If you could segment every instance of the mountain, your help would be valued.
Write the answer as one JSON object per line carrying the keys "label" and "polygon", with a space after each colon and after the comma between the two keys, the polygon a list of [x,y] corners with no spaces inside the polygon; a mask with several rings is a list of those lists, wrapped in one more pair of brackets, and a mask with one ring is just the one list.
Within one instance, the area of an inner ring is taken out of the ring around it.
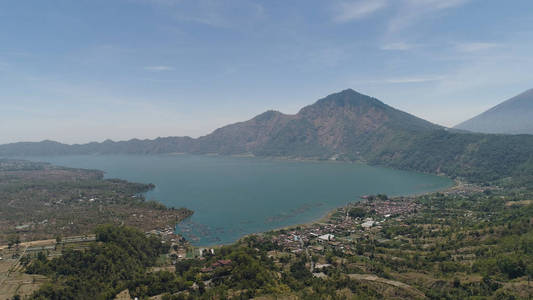
{"label": "mountain", "polygon": [[397,136],[422,132],[441,128],[441,127],[393,108],[374,98],[358,93],[350,88],[341,92],[330,95],[309,106],[304,107],[296,115],[288,115],[273,111],[266,112],[248,121],[234,124],[223,127],[206,136],[199,138],[197,145],[192,151],[197,153],[210,152],[225,154],[236,154],[249,153],[261,156],[289,156],[327,158],[333,155],[349,155],[354,158],[354,154],[364,152]]}
{"label": "mountain", "polygon": [[349,89],[328,96],[311,105],[304,107],[296,115],[289,115],[274,111],[268,111],[257,116],[250,120],[233,124],[217,129],[210,134],[196,139],[188,137],[169,137],[150,140],[133,140],[116,142],[108,140],[101,143],[91,143],[79,145],[68,145],[50,141],[35,143],[28,142],[0,145],[0,156],[25,155],[101,154],[117,153],[146,154],[183,152],[203,154],[211,153],[224,154],[251,154],[263,156],[285,156],[327,158],[331,155],[353,155],[358,152],[366,152],[396,137],[442,128],[441,127],[393,108],[376,99]]}
{"label": "mountain", "polygon": [[516,96],[496,106],[481,114],[458,125],[454,128],[475,132],[486,133],[513,134],[533,134],[533,89],[529,90]]}
{"label": "mountain", "polygon": [[268,111],[247,121],[228,125],[196,139],[188,137],[169,137],[150,140],[108,141],[78,145],[68,145],[49,141],[0,145],[0,156],[87,154],[160,154],[165,153],[220,154],[224,155],[245,154],[266,157],[281,157],[315,159],[333,159],[347,161],[359,161],[367,163],[423,172],[445,174],[451,177],[460,177],[475,181],[495,180],[519,174],[533,175],[533,135],[497,135],[468,133],[452,131],[391,107],[376,99],[349,89],[328,96],[300,110],[297,114],[289,115],[274,111]]}
{"label": "mountain", "polygon": [[109,140],[100,143],[94,142],[83,144],[79,144],[69,145],[47,140],[39,142],[22,142],[0,145],[0,157],[38,156],[57,155],[105,154],[154,154],[184,152],[189,152],[196,140],[189,137],[166,137],[164,138],[158,138],[151,140],[144,140],[134,139],[127,141],[122,141],[116,142]]}

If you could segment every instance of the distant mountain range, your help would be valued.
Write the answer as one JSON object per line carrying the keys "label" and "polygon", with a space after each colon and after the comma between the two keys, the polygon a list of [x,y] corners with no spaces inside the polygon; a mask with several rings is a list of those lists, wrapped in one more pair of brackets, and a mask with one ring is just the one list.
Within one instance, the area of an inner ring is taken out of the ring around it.
{"label": "distant mountain range", "polygon": [[349,155],[354,159],[353,154],[367,152],[399,136],[406,136],[443,128],[393,108],[376,99],[349,89],[328,96],[302,109],[295,115],[289,115],[274,111],[267,111],[247,121],[224,126],[205,136],[195,139],[188,137],[169,137],[150,140],[133,140],[116,142],[109,140],[99,143],[94,142],[80,145],[68,145],[52,141],[14,143],[0,146],[0,155],[51,155],[74,154],[109,154],[118,153],[143,154],[172,153],[179,152],[205,154],[212,153],[228,155],[235,154],[250,154],[262,156],[279,156],[328,158],[332,156]]}
{"label": "distant mountain range", "polygon": [[458,125],[454,128],[475,132],[486,133],[513,134],[533,134],[533,89],[529,90],[506,101],[492,108],[481,114]]}
{"label": "distant mountain range", "polygon": [[275,111],[268,111],[250,120],[222,127],[207,135],[196,139],[188,137],[169,137],[150,140],[108,141],[78,145],[68,145],[50,141],[17,143],[0,145],[0,156],[26,156],[80,154],[153,154],[176,153],[239,155],[245,154],[266,157],[277,157],[355,161],[432,173],[441,173],[453,177],[463,177],[473,180],[491,180],[513,175],[517,172],[528,172],[533,169],[533,136],[487,135],[452,132],[447,129],[391,107],[376,99],[349,89],[328,96],[302,109],[295,115],[288,115]]}

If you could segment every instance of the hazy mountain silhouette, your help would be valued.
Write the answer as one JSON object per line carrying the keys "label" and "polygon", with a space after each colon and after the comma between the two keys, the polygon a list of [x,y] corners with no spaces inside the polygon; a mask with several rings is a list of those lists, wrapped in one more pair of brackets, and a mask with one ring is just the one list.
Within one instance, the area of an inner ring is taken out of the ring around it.
{"label": "hazy mountain silhouette", "polygon": [[489,133],[514,134],[533,134],[533,89],[529,90],[510,99],[498,105],[475,117],[455,126],[455,128],[474,132]]}

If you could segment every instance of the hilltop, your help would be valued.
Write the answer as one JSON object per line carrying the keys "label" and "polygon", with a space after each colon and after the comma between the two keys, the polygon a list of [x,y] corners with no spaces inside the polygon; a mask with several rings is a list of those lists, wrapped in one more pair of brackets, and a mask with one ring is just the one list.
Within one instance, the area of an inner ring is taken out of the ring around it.
{"label": "hilltop", "polygon": [[533,88],[499,104],[477,116],[455,126],[455,128],[474,132],[487,133],[510,134],[533,134]]}
{"label": "hilltop", "polygon": [[441,127],[391,107],[376,99],[359,93],[351,89],[347,89],[338,93],[334,93],[303,108],[294,116],[275,111],[267,111],[247,121],[231,124],[218,129],[207,135],[195,139],[188,137],[167,137],[150,140],[135,139],[116,142],[109,140],[99,143],[69,145],[47,140],[38,143],[26,142],[0,145],[0,155],[6,156],[17,155],[107,154],[114,153],[149,154],[183,152],[203,154],[207,153],[230,154],[248,154],[274,156],[312,156],[325,159],[331,155],[341,155],[356,152],[363,152],[386,140],[398,135],[419,133],[441,128]]}
{"label": "hilltop", "polygon": [[248,121],[225,126],[204,137],[199,138],[197,145],[191,150],[196,153],[205,153],[236,154],[249,153],[261,156],[278,156],[328,158],[334,155],[339,156],[367,152],[395,136],[425,132],[441,128],[441,127],[401,111],[395,109],[374,98],[359,93],[351,89],[347,89],[338,93],[334,93],[303,108],[296,115],[288,115],[273,111],[266,112]]}
{"label": "hilltop", "polygon": [[[167,299],[229,297],[270,299],[284,297],[317,299],[327,297],[377,299],[409,298],[460,299],[471,297],[527,298],[532,292],[528,279],[532,274],[532,229],[533,136],[481,134],[452,131],[393,108],[374,98],[347,89],[324,98],[292,115],[269,111],[247,121],[228,125],[200,138],[177,137],[70,145],[49,141],[38,143],[22,143],[0,146],[1,153],[38,154],[138,153],[147,154],[176,152],[233,154],[356,161],[465,178],[480,184],[460,184],[452,189],[433,194],[390,198],[386,195],[368,195],[364,200],[336,210],[320,223],[292,227],[277,231],[251,235],[231,245],[196,251],[181,239],[162,241],[141,231],[122,226],[105,226],[95,228],[94,240],[70,245],[72,238],[56,239],[46,252],[35,255],[24,254],[27,248],[7,247],[1,254],[13,257],[3,265],[17,265],[19,284],[39,289],[29,296],[33,299],[70,297],[75,298],[99,297],[112,299],[119,293],[141,298],[156,297]],[[154,205],[132,196],[152,186],[102,178],[100,171],[71,169],[13,160],[0,160],[4,173],[7,222],[15,222],[28,218],[22,226],[12,223],[7,227],[21,230],[34,229],[48,222],[57,228],[66,228],[74,217],[88,228],[111,219],[116,224],[130,224],[145,229],[147,219],[161,221],[163,213],[177,213],[184,218],[191,213],[184,209],[176,211]],[[44,284],[36,283],[34,278],[51,281]],[[83,214],[73,215],[77,208],[83,208]],[[18,245],[19,240],[10,236],[11,243]],[[12,290],[26,292],[18,287]],[[491,185],[496,179],[498,186]]]}
{"label": "hilltop", "polygon": [[461,177],[474,181],[502,179],[519,173],[533,174],[533,136],[490,135],[450,131],[445,128],[389,106],[375,98],[348,89],[330,95],[300,110],[297,114],[289,115],[274,111],[267,111],[250,120],[225,126],[197,139],[189,137],[167,137],[150,140],[108,141],[78,145],[68,145],[50,141],[34,143],[19,143],[0,145],[0,156],[87,154],[162,154],[166,153],[217,154],[227,155],[242,154],[266,157],[279,157],[317,159],[331,159],[347,161],[359,161],[375,165],[383,165],[403,169],[442,174],[452,177]]}

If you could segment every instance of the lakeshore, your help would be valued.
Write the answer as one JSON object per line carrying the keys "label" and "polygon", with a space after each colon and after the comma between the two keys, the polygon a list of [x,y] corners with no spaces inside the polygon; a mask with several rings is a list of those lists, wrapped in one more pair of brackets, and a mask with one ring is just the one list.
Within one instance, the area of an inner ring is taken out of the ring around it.
{"label": "lakeshore", "polygon": [[294,225],[313,222],[320,219],[332,210],[357,200],[364,195],[384,193],[391,196],[410,195],[439,190],[450,186],[454,183],[450,179],[432,175],[370,166],[358,163],[346,163],[333,161],[303,161],[239,157],[194,155],[181,154],[177,155],[90,155],[43,157],[28,158],[70,167],[98,169],[105,171],[105,178],[119,178],[134,182],[149,182],[155,185],[154,189],[145,194],[146,200],[155,200],[169,207],[185,207],[194,211],[193,215],[178,226],[176,232],[182,234],[193,244],[199,246],[211,246],[219,244],[229,244],[248,234],[273,230]]}
{"label": "lakeshore", "polygon": [[[522,229],[530,227],[531,205],[531,195],[530,191],[492,185],[480,185],[458,182],[453,187],[429,193],[407,196],[367,195],[359,202],[355,202],[331,211],[319,221],[246,236],[231,244],[205,248],[196,247],[193,256],[174,261],[178,276],[197,279],[191,290],[178,293],[174,296],[192,294],[199,285],[205,294],[215,295],[222,289],[227,290],[227,285],[240,270],[248,270],[248,265],[239,265],[240,255],[255,257],[262,264],[256,272],[276,272],[272,276],[288,284],[291,289],[259,290],[259,294],[272,294],[272,300],[279,295],[301,297],[301,290],[312,285],[315,292],[341,295],[349,297],[374,290],[381,298],[392,298],[435,299],[452,294],[457,298],[464,298],[470,295],[514,295],[519,298],[528,297],[533,291],[528,282],[525,269],[521,268],[523,261],[505,258],[514,255],[509,243],[516,244],[514,239],[502,239],[509,235],[524,234]],[[242,293],[242,285],[234,284],[231,293]],[[501,267],[496,262],[504,260],[506,264]],[[295,283],[304,280],[305,286]],[[487,253],[487,249],[493,249],[494,253]],[[491,256],[499,257],[496,261]]]}
{"label": "lakeshore", "polygon": [[[378,197],[373,195],[363,195],[359,201],[351,202],[346,205],[332,209],[319,218],[309,222],[281,227],[270,231],[251,233],[244,236],[234,243],[239,243],[253,236],[271,236],[282,235],[284,240],[283,244],[293,251],[299,252],[303,250],[299,241],[301,238],[305,243],[320,236],[335,233],[337,226],[327,226],[327,224],[338,223],[340,216],[347,216],[350,209],[362,205],[366,205],[369,197]],[[413,212],[413,209],[399,209],[391,208],[391,205],[396,207],[395,202],[401,201],[405,204],[412,204],[417,197],[426,196],[436,193],[440,193],[447,196],[454,195],[460,195],[464,196],[482,192],[486,190],[493,190],[498,188],[493,186],[489,187],[484,187],[456,180],[453,186],[440,190],[413,195],[395,196],[388,201],[374,202],[377,207],[376,211],[382,222],[385,221],[384,217],[388,218],[392,216],[401,218],[401,214],[409,214]],[[210,251],[210,249],[216,249],[233,243],[208,245],[204,246],[200,245],[194,246],[187,244],[179,247],[190,247],[195,249],[196,257],[200,257],[203,250]],[[343,234],[345,229],[355,227],[365,222],[365,220],[361,219],[359,223],[355,222],[344,223],[339,228]],[[365,228],[373,227],[374,224],[379,226],[379,221],[375,221],[367,218],[366,222],[373,222]],[[304,230],[307,234],[301,234]]]}
{"label": "lakeshore", "polygon": [[[448,292],[462,299],[468,295],[511,294],[523,299],[533,292],[519,261],[506,259],[509,266],[518,266],[499,270],[490,256],[496,255],[499,262],[512,255],[508,244],[511,240],[501,238],[522,233],[531,215],[531,193],[527,190],[511,190],[491,185],[480,186],[459,182],[452,187],[421,195],[387,197],[383,194],[367,195],[359,202],[354,202],[331,211],[319,221],[246,236],[231,244],[205,248],[193,246],[173,233],[171,227],[144,233],[146,237],[158,236],[168,251],[149,268],[145,276],[172,284],[165,289],[136,289],[122,290],[121,294],[127,295],[160,297],[167,296],[180,297],[199,294],[216,295],[225,292],[236,295],[248,292],[246,288],[260,282],[267,276],[270,283],[276,285],[276,289],[257,289],[253,295],[271,295],[271,300],[279,296],[300,298],[312,287],[313,293],[335,294],[350,297],[356,295],[378,295],[382,298],[406,298],[425,299],[440,298]],[[23,274],[16,253],[22,254],[21,264],[27,264],[27,244],[22,244],[3,255],[12,256],[4,265],[10,269],[8,293],[18,286],[30,294],[50,279],[37,275]],[[64,238],[60,246],[56,241],[42,241],[51,245],[42,251],[49,257],[59,261],[67,248],[88,251],[100,244],[86,238]],[[264,274],[259,277],[248,275],[241,280],[232,280],[240,274]],[[132,287],[145,285],[144,281],[132,282]],[[175,278],[179,281],[169,281],[164,278]],[[130,230],[121,226],[117,230]],[[487,254],[488,248],[496,250]],[[33,284],[26,284],[33,277]]]}

